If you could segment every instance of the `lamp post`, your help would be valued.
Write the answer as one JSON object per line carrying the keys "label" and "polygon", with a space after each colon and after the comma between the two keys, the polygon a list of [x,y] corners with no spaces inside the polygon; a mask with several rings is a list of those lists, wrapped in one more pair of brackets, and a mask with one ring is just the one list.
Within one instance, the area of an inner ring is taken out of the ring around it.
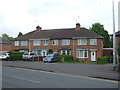
{"label": "lamp post", "polygon": [[116,41],[115,28],[115,21],[114,8],[114,0],[112,0],[112,7],[113,19],[113,70],[115,70],[116,66]]}

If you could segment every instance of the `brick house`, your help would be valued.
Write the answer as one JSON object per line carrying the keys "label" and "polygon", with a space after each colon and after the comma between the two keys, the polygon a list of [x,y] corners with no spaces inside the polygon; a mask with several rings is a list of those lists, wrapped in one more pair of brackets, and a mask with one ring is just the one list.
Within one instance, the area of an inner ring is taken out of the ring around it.
{"label": "brick house", "polygon": [[12,50],[12,42],[1,37],[0,38],[0,51],[3,52],[7,52]]}
{"label": "brick house", "polygon": [[118,48],[120,44],[120,31],[116,32],[116,47]]}
{"label": "brick house", "polygon": [[24,35],[14,39],[13,41],[13,45],[12,49],[15,51],[30,51],[34,52],[39,55],[41,56],[45,56],[50,53],[66,54],[73,55],[75,60],[78,61],[87,61],[85,62],[96,61],[97,59],[97,58],[102,56],[103,46],[103,37],[94,32],[89,30],[85,28],[81,28],[79,22],[77,25],[76,23],[76,28],[57,29],[44,30],[40,29],[42,28],[38,26],[37,25],[36,30],[35,30]]}
{"label": "brick house", "polygon": [[[119,46],[120,48],[120,31],[119,31],[117,32],[116,33],[116,48],[117,50]],[[117,52],[117,58],[119,58],[120,56],[118,56],[118,50]]]}

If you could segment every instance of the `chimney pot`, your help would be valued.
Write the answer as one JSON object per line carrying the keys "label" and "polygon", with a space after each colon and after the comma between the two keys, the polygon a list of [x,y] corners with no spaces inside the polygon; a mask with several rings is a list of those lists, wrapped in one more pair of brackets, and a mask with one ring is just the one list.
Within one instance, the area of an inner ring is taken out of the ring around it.
{"label": "chimney pot", "polygon": [[76,29],[74,30],[80,30],[81,25],[78,23],[76,23]]}
{"label": "chimney pot", "polygon": [[41,31],[42,28],[38,25],[36,28],[36,31]]}

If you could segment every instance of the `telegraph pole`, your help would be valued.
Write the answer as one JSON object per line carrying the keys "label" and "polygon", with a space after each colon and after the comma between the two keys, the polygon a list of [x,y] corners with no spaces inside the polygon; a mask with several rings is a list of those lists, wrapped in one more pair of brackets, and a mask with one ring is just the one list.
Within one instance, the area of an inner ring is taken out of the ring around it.
{"label": "telegraph pole", "polygon": [[112,7],[113,19],[113,70],[115,70],[116,66],[116,41],[115,28],[115,21],[114,8],[114,0],[112,0]]}

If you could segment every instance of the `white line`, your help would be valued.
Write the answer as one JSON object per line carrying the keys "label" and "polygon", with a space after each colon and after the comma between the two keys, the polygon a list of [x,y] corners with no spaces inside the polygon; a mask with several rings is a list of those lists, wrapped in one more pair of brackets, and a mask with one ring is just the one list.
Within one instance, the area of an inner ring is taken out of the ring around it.
{"label": "white line", "polygon": [[5,76],[17,79],[29,81],[35,83],[41,83],[39,81],[31,80],[32,79],[27,79],[20,77],[8,75],[5,75]]}

